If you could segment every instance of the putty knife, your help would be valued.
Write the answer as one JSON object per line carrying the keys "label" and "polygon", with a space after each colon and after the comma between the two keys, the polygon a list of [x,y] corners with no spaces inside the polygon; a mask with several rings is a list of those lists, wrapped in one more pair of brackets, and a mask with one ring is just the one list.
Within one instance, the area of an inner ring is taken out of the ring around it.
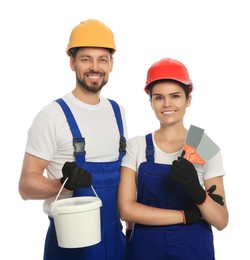
{"label": "putty knife", "polygon": [[204,132],[204,129],[191,125],[188,131],[187,137],[186,140],[186,144],[184,145],[184,149],[185,153],[183,157],[188,160],[194,164],[203,164],[206,162],[197,154],[196,149],[199,145],[203,136]]}
{"label": "putty knife", "polygon": [[200,157],[206,161],[210,159],[218,152],[219,152],[220,148],[204,133],[200,142],[196,150]]}
{"label": "putty knife", "polygon": [[184,153],[184,158],[188,159],[190,161],[194,164],[203,164],[208,160],[212,158],[220,149],[204,132],[204,129],[191,125],[189,129],[186,141],[186,145],[184,147],[185,155]]}

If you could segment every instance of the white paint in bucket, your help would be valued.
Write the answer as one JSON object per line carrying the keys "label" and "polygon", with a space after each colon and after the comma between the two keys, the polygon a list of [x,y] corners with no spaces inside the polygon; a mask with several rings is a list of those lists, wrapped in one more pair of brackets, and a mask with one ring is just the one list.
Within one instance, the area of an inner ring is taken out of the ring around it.
{"label": "white paint in bucket", "polygon": [[81,197],[75,197],[59,200],[54,201],[51,205],[51,214],[54,219],[55,226],[58,243],[59,246],[65,248],[75,248],[84,247],[96,244],[101,241],[101,233],[100,212],[100,208],[102,204],[101,200],[97,197],[91,196],[85,196]]}

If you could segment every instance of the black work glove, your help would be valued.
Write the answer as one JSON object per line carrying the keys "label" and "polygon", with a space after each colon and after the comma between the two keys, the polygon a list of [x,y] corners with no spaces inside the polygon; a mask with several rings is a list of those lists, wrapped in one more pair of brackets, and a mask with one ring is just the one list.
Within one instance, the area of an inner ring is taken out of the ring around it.
{"label": "black work glove", "polygon": [[[202,216],[202,215],[198,207],[194,204],[193,206],[185,210],[183,210],[184,215],[185,219],[185,223],[183,224],[191,224],[197,222]],[[212,193],[216,190],[216,185],[212,185],[207,191],[209,196],[216,202],[221,205],[223,206],[224,204],[223,198],[221,195]]]}
{"label": "black work glove", "polygon": [[74,162],[66,162],[63,167],[62,170],[63,176],[60,180],[62,185],[67,177],[68,179],[66,182],[64,187],[69,190],[72,191],[76,189],[90,187],[92,183],[92,178],[91,174],[87,171],[81,168],[77,168],[76,163]]}
{"label": "black work glove", "polygon": [[213,193],[216,189],[216,185],[212,185],[207,191],[209,196],[216,202],[222,206],[224,205],[223,197],[220,195],[219,194],[215,194]]}
{"label": "black work glove", "polygon": [[198,177],[197,172],[193,164],[186,159],[182,157],[178,157],[178,160],[174,160],[172,166],[171,165],[170,177],[179,183],[183,186],[188,196],[197,204],[202,204],[205,200],[207,195],[205,190],[204,190],[200,184]]}
{"label": "black work glove", "polygon": [[185,217],[184,224],[191,224],[197,222],[202,216],[202,215],[198,207],[194,204],[193,205],[193,206],[185,210],[183,210],[184,216]]}

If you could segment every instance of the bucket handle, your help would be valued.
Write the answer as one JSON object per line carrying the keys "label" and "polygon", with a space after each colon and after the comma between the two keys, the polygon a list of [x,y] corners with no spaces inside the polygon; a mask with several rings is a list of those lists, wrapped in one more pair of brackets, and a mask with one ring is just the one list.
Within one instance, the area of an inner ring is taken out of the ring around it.
{"label": "bucket handle", "polygon": [[[67,181],[69,177],[67,177],[64,181],[56,197],[54,201],[55,203],[57,201],[65,185],[65,184]],[[96,197],[99,198],[92,184],[91,187]],[[53,211],[54,207],[54,205],[52,205],[51,212]]]}

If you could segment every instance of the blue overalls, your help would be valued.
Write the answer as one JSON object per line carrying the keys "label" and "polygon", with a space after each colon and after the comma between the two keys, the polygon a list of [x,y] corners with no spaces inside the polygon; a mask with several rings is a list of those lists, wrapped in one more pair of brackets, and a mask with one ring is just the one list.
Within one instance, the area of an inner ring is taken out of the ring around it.
{"label": "blue overalls", "polygon": [[[181,225],[183,224],[164,226],[154,226],[135,224],[134,228],[129,241],[127,251],[127,260],[156,260],[160,259],[175,260],[214,260],[214,255],[213,236],[211,227],[205,220],[200,220],[194,224],[188,225]],[[190,207],[192,203],[185,193],[181,185],[176,182],[169,177],[170,169],[171,165],[161,164],[154,162],[154,148],[152,140],[152,133],[146,136],[146,161],[140,164],[138,172],[138,188],[137,201],[143,204],[159,208],[182,210]]]}
{"label": "blue overalls", "polygon": [[[122,158],[125,153],[126,141],[123,135],[123,125],[119,106],[113,100],[109,100],[113,108],[120,134],[120,140],[119,157],[117,161],[111,162],[85,162],[85,140],[82,136],[73,115],[68,106],[62,99],[56,100],[63,109],[72,133],[75,152],[75,156],[77,167],[81,167],[90,172],[92,176],[92,184],[98,196],[102,202],[102,207],[100,208],[101,222],[101,242],[95,245],[81,248],[68,249],[59,247],[57,242],[53,218],[50,218],[50,224],[47,235],[45,245],[45,253],[44,260],[51,260],[55,259],[60,260],[78,260],[82,259],[87,260],[125,260],[125,237],[122,231],[122,225],[118,211],[117,202],[117,190],[120,177],[120,167]],[[73,191],[73,196],[94,196],[95,194],[91,188],[84,188]]]}

